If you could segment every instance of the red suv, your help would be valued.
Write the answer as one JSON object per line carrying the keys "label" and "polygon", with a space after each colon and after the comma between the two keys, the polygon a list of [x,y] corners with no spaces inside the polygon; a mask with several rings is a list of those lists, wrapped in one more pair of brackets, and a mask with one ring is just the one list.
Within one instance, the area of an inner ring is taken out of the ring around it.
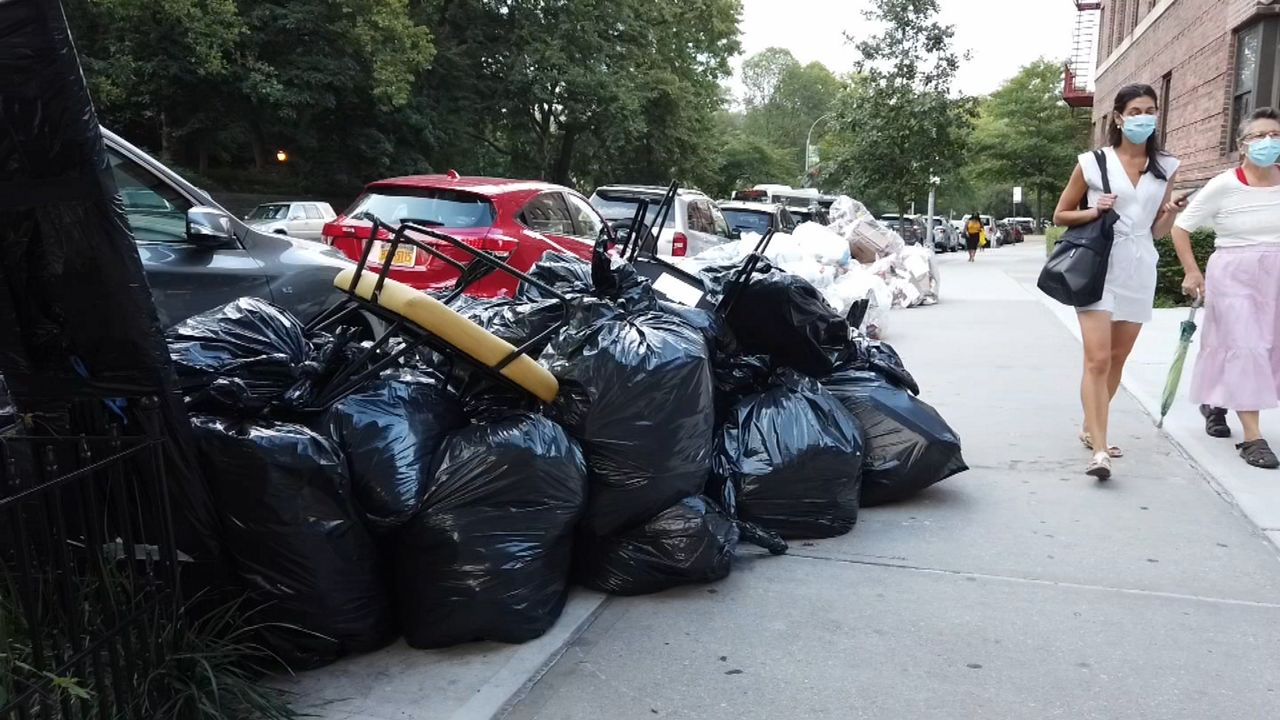
{"label": "red suv", "polygon": [[[407,220],[433,228],[500,257],[517,269],[525,272],[548,251],[567,253],[589,260],[593,246],[602,233],[609,233],[606,223],[585,198],[568,188],[544,182],[461,176],[452,171],[448,174],[403,177],[372,182],[352,206],[323,228],[323,241],[358,261],[371,234],[369,221],[354,219],[367,212],[393,227]],[[451,266],[414,247],[398,247],[394,258],[387,258],[387,231],[381,231],[370,256],[370,267],[381,268],[381,263],[391,262],[390,277],[422,290],[450,289],[460,274]],[[503,273],[491,273],[469,287],[467,294],[486,297],[513,296],[519,281]],[[471,258],[456,248],[436,240],[419,238],[448,256],[466,264]]]}

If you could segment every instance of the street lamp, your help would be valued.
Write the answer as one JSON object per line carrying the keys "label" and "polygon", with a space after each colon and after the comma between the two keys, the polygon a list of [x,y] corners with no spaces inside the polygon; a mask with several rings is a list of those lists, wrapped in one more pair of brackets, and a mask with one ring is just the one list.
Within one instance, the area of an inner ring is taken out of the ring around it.
{"label": "street lamp", "polygon": [[812,136],[814,131],[819,123],[826,119],[833,117],[836,113],[832,112],[821,116],[815,120],[810,129],[806,138],[805,151],[804,173],[807,180],[811,167],[811,160],[812,156],[811,147]]}
{"label": "street lamp", "polygon": [[927,238],[931,245],[930,250],[935,249],[933,244],[934,232],[934,217],[936,209],[936,195],[937,189],[942,179],[936,176],[930,176],[930,191],[928,201],[928,208],[927,212],[928,216],[926,223],[928,230]]}
{"label": "street lamp", "polygon": [[285,163],[289,160],[288,154],[285,149],[278,149],[275,156],[278,163]]}

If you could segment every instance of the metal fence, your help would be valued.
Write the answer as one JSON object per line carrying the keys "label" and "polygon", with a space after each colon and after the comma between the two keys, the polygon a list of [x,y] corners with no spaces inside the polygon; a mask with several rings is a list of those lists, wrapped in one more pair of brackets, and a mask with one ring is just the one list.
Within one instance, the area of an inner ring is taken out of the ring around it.
{"label": "metal fence", "polygon": [[[0,434],[0,720],[140,719],[148,678],[169,653],[167,633],[156,631],[177,616],[178,572],[173,526],[163,468],[163,439],[134,425],[119,423],[97,400],[74,405],[59,422],[29,424]],[[137,401],[141,413],[154,412],[154,402]]]}

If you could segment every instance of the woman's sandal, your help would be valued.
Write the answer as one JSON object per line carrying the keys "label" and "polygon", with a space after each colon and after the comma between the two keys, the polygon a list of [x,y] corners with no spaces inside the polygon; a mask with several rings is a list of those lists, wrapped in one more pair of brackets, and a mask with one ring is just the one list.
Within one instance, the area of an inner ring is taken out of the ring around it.
{"label": "woman's sandal", "polygon": [[1208,436],[1216,438],[1223,439],[1231,437],[1232,432],[1227,422],[1227,410],[1206,405],[1202,405],[1200,411],[1205,420],[1205,431]]}
{"label": "woman's sandal", "polygon": [[1106,481],[1110,479],[1112,475],[1112,471],[1111,458],[1105,453],[1096,453],[1086,469],[1086,474],[1100,481]]}
{"label": "woman's sandal", "polygon": [[[1094,447],[1090,435],[1086,432],[1082,431],[1079,436],[1080,441],[1088,450],[1093,451]],[[1107,454],[1110,458],[1117,459],[1124,457],[1123,450],[1117,446],[1113,445],[1108,447]]]}
{"label": "woman's sandal", "polygon": [[1237,447],[1241,456],[1250,466],[1262,469],[1275,469],[1280,468],[1280,461],[1272,450],[1265,439],[1240,443]]}

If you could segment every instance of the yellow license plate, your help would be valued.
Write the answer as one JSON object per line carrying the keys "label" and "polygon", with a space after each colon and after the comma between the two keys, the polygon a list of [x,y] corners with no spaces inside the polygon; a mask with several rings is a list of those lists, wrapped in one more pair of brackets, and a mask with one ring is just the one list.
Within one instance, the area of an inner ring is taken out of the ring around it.
{"label": "yellow license plate", "polygon": [[[401,246],[396,249],[391,265],[395,267],[413,267],[416,263],[416,248],[412,247]],[[380,243],[378,264],[382,265],[386,264],[387,257],[389,249],[388,245]]]}

